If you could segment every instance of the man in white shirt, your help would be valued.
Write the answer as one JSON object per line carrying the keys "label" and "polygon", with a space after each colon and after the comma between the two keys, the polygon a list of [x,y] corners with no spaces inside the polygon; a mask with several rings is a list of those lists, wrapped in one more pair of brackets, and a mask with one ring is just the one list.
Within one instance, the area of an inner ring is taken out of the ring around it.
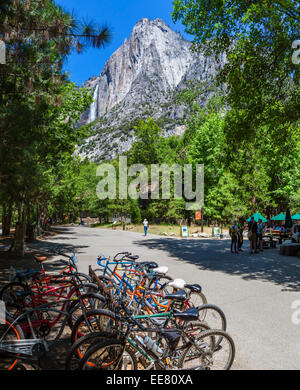
{"label": "man in white shirt", "polygon": [[147,219],[144,219],[143,223],[144,227],[144,231],[146,237],[147,235],[148,227],[148,223]]}

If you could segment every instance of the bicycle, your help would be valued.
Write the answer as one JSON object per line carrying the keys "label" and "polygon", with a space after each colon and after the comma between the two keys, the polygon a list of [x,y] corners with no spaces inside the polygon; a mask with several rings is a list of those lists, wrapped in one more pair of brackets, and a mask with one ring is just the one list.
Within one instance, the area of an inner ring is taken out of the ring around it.
{"label": "bicycle", "polygon": [[[104,341],[103,339],[88,348],[81,359],[78,364],[78,369],[104,369],[114,370],[128,368],[128,363],[132,369],[137,369],[138,365],[138,360],[141,356],[147,363],[145,369],[158,369],[162,370],[171,369],[210,369],[215,368],[230,369],[234,359],[235,353],[235,348],[233,340],[226,332],[219,330],[208,330],[197,332],[197,334],[190,332],[188,327],[169,329],[163,329],[157,326],[152,316],[147,317],[153,327],[145,327],[137,318],[132,316],[125,305],[122,305],[122,311],[115,316],[122,325],[119,329],[118,338],[111,338]],[[175,313],[177,318],[186,323],[196,319],[195,315],[184,313]],[[222,361],[220,351],[225,352],[225,358],[221,366],[217,365],[217,359]],[[156,340],[148,336],[149,333],[157,333]],[[216,345],[216,337],[222,338],[222,344]],[[227,346],[228,352],[225,351],[225,343]]]}
{"label": "bicycle", "polygon": [[[60,302],[56,302],[46,303],[37,307],[26,309],[15,318],[11,317],[7,312],[7,319],[0,319],[0,369],[6,369],[11,370],[16,368],[19,361],[23,361],[33,363],[37,363],[39,368],[41,359],[45,353],[50,350],[53,345],[60,339],[70,318],[79,305],[84,317],[86,312],[84,300],[86,298],[78,297],[78,305],[71,310],[68,311],[55,308]],[[50,340],[45,337],[49,333],[43,328],[46,324],[51,330],[54,325],[49,323],[47,317],[51,312],[58,313],[59,317],[64,317],[55,336]],[[73,301],[65,298],[64,303]],[[89,327],[88,322],[86,327]]]}

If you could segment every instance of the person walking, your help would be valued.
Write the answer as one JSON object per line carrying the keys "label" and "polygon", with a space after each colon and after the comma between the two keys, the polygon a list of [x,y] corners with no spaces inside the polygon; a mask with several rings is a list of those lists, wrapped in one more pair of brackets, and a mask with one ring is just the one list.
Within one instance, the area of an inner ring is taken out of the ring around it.
{"label": "person walking", "polygon": [[257,232],[257,236],[259,244],[259,250],[262,251],[263,251],[263,233],[264,227],[261,219],[259,219],[258,223]]}
{"label": "person walking", "polygon": [[143,222],[144,228],[144,233],[146,237],[147,235],[149,225],[147,219],[145,218]]}
{"label": "person walking", "polygon": [[[237,249],[238,235],[238,227],[236,219],[233,224],[230,228],[229,231],[231,238],[231,253],[238,253]],[[234,247],[234,251],[233,249]]]}
{"label": "person walking", "polygon": [[257,246],[256,242],[257,238],[257,223],[254,219],[252,216],[248,226],[248,238],[250,242],[250,254],[257,253]]}

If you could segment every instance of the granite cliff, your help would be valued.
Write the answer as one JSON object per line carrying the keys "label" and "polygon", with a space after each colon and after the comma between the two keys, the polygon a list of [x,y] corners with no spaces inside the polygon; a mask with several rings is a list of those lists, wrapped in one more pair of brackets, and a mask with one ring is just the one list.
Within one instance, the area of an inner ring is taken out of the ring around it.
{"label": "granite cliff", "polygon": [[200,53],[194,53],[191,49],[191,43],[183,38],[180,33],[174,31],[161,19],[151,20],[144,18],[136,24],[129,39],[125,39],[124,43],[111,57],[105,65],[100,76],[95,76],[89,79],[84,85],[93,91],[94,101],[90,108],[82,117],[81,124],[92,123],[94,134],[80,148],[80,154],[94,161],[113,158],[117,153],[121,153],[129,149],[133,139],[133,127],[137,120],[141,118],[153,117],[163,129],[166,135],[175,134],[182,135],[185,129],[185,122],[187,118],[186,107],[176,99],[177,94],[190,83],[195,81],[202,85],[206,85],[207,92],[201,96],[200,103],[205,103],[214,89],[214,80],[217,72],[224,62],[224,58],[220,58],[218,62]]}

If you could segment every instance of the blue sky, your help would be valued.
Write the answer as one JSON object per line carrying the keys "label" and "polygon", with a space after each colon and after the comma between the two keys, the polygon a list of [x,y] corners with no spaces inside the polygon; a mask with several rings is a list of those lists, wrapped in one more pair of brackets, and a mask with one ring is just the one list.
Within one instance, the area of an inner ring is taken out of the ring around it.
{"label": "blue sky", "polygon": [[184,33],[184,28],[179,22],[175,24],[171,20],[172,4],[172,0],[76,0],[56,0],[56,3],[61,6],[67,11],[74,11],[75,15],[86,20],[92,20],[101,25],[108,25],[113,32],[112,42],[105,49],[89,49],[85,51],[80,55],[73,53],[65,64],[65,68],[70,74],[70,79],[80,85],[85,81],[92,76],[99,76],[104,65],[114,51],[116,51],[123,43],[125,38],[128,39],[135,24],[144,17],[151,19],[161,18],[172,28],[177,31],[180,31],[185,38],[191,40],[191,37]]}

